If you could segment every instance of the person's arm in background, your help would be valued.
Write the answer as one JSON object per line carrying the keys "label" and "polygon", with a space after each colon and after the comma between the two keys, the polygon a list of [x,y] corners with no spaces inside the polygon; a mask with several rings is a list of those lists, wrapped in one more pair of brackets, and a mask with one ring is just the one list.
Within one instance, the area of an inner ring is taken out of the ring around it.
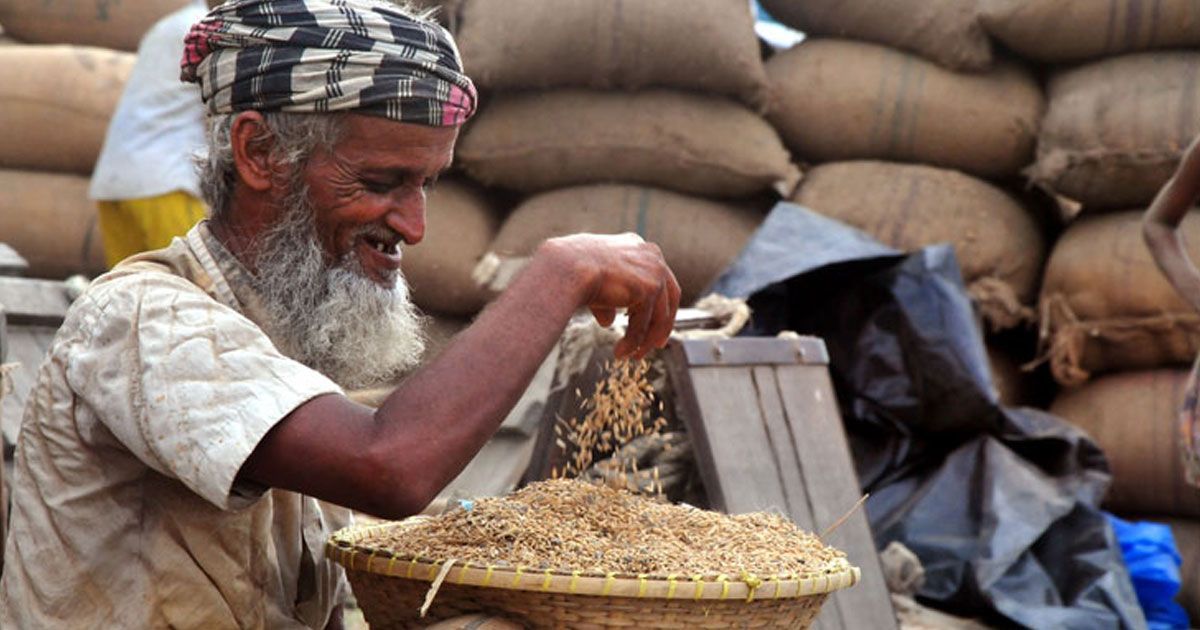
{"label": "person's arm in background", "polygon": [[1200,312],[1200,273],[1188,255],[1182,233],[1177,229],[1200,196],[1200,137],[1198,137],[1186,151],[1173,177],[1160,191],[1143,218],[1143,234],[1148,247],[1157,264],[1178,293],[1196,310]]}

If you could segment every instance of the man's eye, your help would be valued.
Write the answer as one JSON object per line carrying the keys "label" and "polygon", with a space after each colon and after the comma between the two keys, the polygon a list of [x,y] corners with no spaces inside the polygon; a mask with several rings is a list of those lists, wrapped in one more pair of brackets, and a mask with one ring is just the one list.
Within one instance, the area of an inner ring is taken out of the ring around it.
{"label": "man's eye", "polygon": [[433,177],[424,180],[422,184],[422,188],[427,192],[432,191],[435,187],[439,178]]}
{"label": "man's eye", "polygon": [[387,194],[391,191],[392,187],[390,184],[381,182],[371,181],[364,181],[364,187],[370,192],[376,194]]}

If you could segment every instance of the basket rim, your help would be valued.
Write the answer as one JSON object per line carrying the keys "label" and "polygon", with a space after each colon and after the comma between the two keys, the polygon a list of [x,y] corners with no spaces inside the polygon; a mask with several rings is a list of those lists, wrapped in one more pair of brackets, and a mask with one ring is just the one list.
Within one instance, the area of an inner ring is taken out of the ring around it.
{"label": "basket rim", "polygon": [[335,532],[326,545],[326,557],[350,571],[360,571],[383,576],[434,583],[443,572],[446,584],[587,596],[706,600],[755,599],[793,599],[824,595],[856,585],[861,579],[860,568],[847,564],[843,570],[824,573],[759,576],[748,574],[670,575],[665,578],[646,575],[567,573],[551,570],[531,570],[521,567],[464,563],[452,559],[436,560],[397,555],[387,551],[361,545],[362,540],[375,532],[409,524],[410,520],[368,525],[354,525]]}

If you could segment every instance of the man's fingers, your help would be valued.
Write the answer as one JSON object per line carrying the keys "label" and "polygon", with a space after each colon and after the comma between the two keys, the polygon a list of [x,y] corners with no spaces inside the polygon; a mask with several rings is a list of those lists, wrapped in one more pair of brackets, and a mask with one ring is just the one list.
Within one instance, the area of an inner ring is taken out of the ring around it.
{"label": "man's fingers", "polygon": [[617,312],[614,308],[599,307],[593,306],[590,310],[597,321],[601,326],[606,327],[611,326],[615,319]]}
{"label": "man's fingers", "polygon": [[[673,273],[668,270],[669,283],[668,290],[670,298],[670,312],[669,317],[672,323],[672,329],[677,312],[681,304],[682,290]],[[666,342],[664,339],[664,346]]]}
{"label": "man's fingers", "polygon": [[672,306],[672,299],[669,287],[665,287],[658,293],[649,327],[640,351],[641,357],[653,349],[665,346],[674,327],[674,310]]}
{"label": "man's fingers", "polygon": [[628,311],[629,318],[624,336],[618,344],[616,349],[618,357],[626,357],[640,353],[653,316],[657,294],[651,294],[648,298],[631,307]]}

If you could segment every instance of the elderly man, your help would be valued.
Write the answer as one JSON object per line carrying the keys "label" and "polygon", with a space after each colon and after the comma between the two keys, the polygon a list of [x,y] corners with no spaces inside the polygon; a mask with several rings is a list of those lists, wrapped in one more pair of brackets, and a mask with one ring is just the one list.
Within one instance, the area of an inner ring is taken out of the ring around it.
{"label": "elderly man", "polygon": [[338,569],[322,557],[325,538],[349,518],[343,506],[395,519],[418,512],[460,471],[494,432],[576,310],[587,306],[602,323],[610,323],[618,309],[630,310],[628,332],[616,350],[637,357],[666,342],[678,304],[679,288],[656,247],[633,236],[581,235],[546,241],[512,285],[432,363],[410,375],[376,412],[344,397],[344,389],[394,378],[414,366],[422,350],[419,316],[409,301],[400,271],[401,246],[423,239],[425,191],[450,163],[459,127],[474,110],[476,97],[447,32],[409,10],[378,0],[237,0],[212,11],[189,35],[183,76],[198,82],[210,115],[209,150],[201,185],[213,216],[165,249],[132,257],[95,282],[73,307],[45,362],[26,412],[16,455],[12,523],[1,587],[0,624],[7,628],[94,627],[319,627],[338,624],[345,585]]}

